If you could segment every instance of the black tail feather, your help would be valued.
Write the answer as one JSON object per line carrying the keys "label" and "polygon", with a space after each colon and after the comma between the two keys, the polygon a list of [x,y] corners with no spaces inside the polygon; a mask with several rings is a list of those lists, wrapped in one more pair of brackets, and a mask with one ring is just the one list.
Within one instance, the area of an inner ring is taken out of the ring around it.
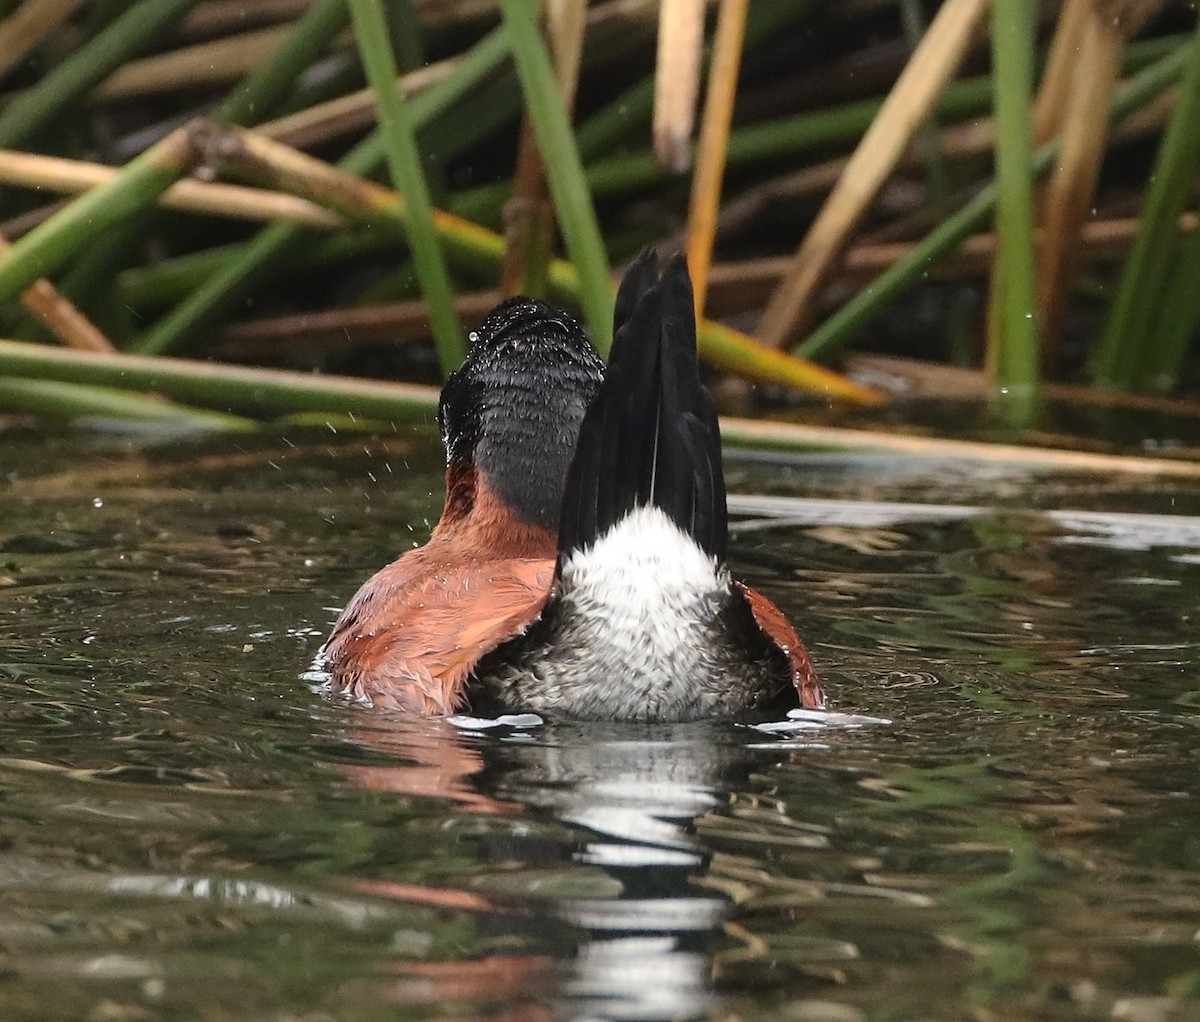
{"label": "black tail feather", "polygon": [[614,309],[614,336],[620,335],[624,326],[628,323],[639,300],[659,280],[659,267],[657,254],[652,248],[645,248],[627,270],[618,289]]}
{"label": "black tail feather", "polygon": [[638,506],[657,505],[708,553],[723,562],[727,538],[726,499],[717,416],[710,396],[700,381],[696,356],[696,330],[691,283],[682,254],[671,258],[659,276],[657,258],[648,251],[633,264],[619,288],[615,314],[615,337],[604,381],[585,416],[567,480],[560,525],[559,558],[589,545]]}

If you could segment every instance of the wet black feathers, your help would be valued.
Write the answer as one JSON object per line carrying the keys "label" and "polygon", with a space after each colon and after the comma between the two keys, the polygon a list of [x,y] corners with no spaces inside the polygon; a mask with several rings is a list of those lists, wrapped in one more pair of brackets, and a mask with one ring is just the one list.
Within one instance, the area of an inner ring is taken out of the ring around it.
{"label": "wet black feathers", "polygon": [[560,557],[590,544],[638,506],[657,505],[708,553],[723,562],[727,537],[726,502],[718,423],[711,397],[700,381],[696,356],[696,333],[691,282],[682,255],[671,258],[659,276],[656,256],[647,252],[634,263],[623,280],[615,305],[615,337],[603,384],[586,412],[566,484],[559,534]]}
{"label": "wet black feathers", "polygon": [[472,345],[464,363],[446,380],[437,414],[450,463],[471,462],[482,474],[520,520],[552,528],[558,519],[563,482],[585,411],[598,388],[604,365],[576,320],[537,299],[518,297],[506,301],[493,310],[472,336]]}

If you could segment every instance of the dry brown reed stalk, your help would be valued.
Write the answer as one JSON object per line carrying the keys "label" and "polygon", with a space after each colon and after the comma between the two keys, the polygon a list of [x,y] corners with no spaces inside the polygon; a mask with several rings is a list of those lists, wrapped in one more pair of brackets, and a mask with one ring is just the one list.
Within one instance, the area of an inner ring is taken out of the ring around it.
{"label": "dry brown reed stalk", "polygon": [[[255,130],[276,140],[297,148],[308,149],[375,124],[374,96],[371,89],[365,88],[259,125]],[[588,50],[600,48],[610,39],[624,37],[631,30],[641,31],[646,25],[648,0],[608,0],[585,11]],[[397,82],[407,98],[412,98],[443,80],[455,69],[460,58],[453,57],[432,63],[401,76]]]}
{"label": "dry brown reed stalk", "polygon": [[[297,148],[310,148],[372,126],[376,121],[374,91],[368,87],[263,123],[255,129],[268,137]],[[446,78],[458,64],[458,57],[435,62],[398,77],[397,86],[409,100]]]}
{"label": "dry brown reed stalk", "polygon": [[499,0],[416,0],[415,4],[423,23],[432,27],[437,27],[456,24],[488,18],[495,19],[498,15]]}
{"label": "dry brown reed stalk", "polygon": [[582,65],[583,47],[587,25],[587,0],[546,0],[546,23],[551,52],[555,65],[556,77],[563,100],[564,107],[569,111],[573,109]]}
{"label": "dry brown reed stalk", "polygon": [[[546,273],[554,236],[554,212],[541,153],[532,121],[527,112],[522,119],[511,196],[504,208],[505,252],[500,271],[500,291],[507,296],[521,293],[542,295],[546,290]],[[545,8],[546,26],[558,89],[569,117],[573,109],[581,66],[586,24],[586,0],[548,0]]]}
{"label": "dry brown reed stalk", "polygon": [[[270,180],[283,189],[302,193],[352,218],[387,222],[400,230],[408,216],[403,197],[391,190],[349,174],[319,160],[250,131],[211,123],[196,126],[191,136],[209,163],[252,178]],[[748,376],[817,392],[861,404],[877,403],[882,396],[814,363],[762,346],[746,335],[716,322],[701,320],[697,325],[701,355],[714,364]],[[474,223],[444,211],[433,210],[433,220],[447,251],[476,260],[498,260],[503,250],[503,238]],[[549,277],[559,291],[578,298],[583,288],[575,265],[556,259],[551,262]]]}
{"label": "dry brown reed stalk", "polygon": [[687,259],[693,283],[697,317],[703,315],[727,153],[728,141],[743,47],[749,0],[721,0],[714,39],[708,86],[689,205],[687,232]]}
{"label": "dry brown reed stalk", "polygon": [[[1057,363],[1059,338],[1074,275],[1071,255],[1075,239],[1092,206],[1107,141],[1112,98],[1118,82],[1122,54],[1126,41],[1163,7],[1159,0],[1071,0],[1063,14],[1076,34],[1073,40],[1073,72],[1065,95],[1057,95],[1044,101],[1060,110],[1061,147],[1057,163],[1039,199],[1042,233],[1038,251],[1037,296],[1043,370],[1051,374]],[[1044,105],[1040,96],[1035,110]]]}
{"label": "dry brown reed stalk", "polygon": [[[790,257],[770,257],[714,264],[710,276],[711,305],[722,314],[756,308],[778,284],[790,267]],[[1130,217],[1089,221],[1084,224],[1075,242],[1075,256],[1082,262],[1117,261],[1126,256],[1138,230],[1138,219]],[[918,243],[902,242],[861,243],[848,250],[830,282],[847,287],[861,286],[912,253]],[[996,239],[992,233],[968,236],[953,256],[930,267],[930,278],[949,279],[988,274],[995,253]],[[1186,212],[1178,221],[1181,235],[1198,230],[1198,215]]]}
{"label": "dry brown reed stalk", "polygon": [[866,450],[936,458],[953,458],[996,464],[1018,464],[1050,470],[1107,474],[1122,473],[1144,476],[1200,478],[1200,462],[1191,460],[1117,455],[1041,447],[957,440],[826,426],[809,426],[777,421],[721,418],[722,436],[732,443],[781,446],[791,449],[802,446],[831,447],[844,450]]}
{"label": "dry brown reed stalk", "polygon": [[[717,235],[746,228],[771,204],[810,197],[832,188],[845,170],[850,157],[836,157],[766,181],[745,191],[720,209],[717,220]],[[978,118],[967,122],[942,129],[937,136],[939,156],[950,159],[962,159],[990,152],[994,146],[995,134],[991,118]],[[1169,88],[1138,111],[1123,120],[1110,134],[1110,141],[1121,142],[1159,132],[1170,116],[1178,99],[1178,88]],[[919,166],[926,157],[910,148],[897,166],[907,169]]]}
{"label": "dry brown reed stalk", "polygon": [[[739,295],[743,308],[765,297],[765,289],[778,284],[790,262],[787,256],[716,265],[713,269],[712,287],[721,290],[723,300],[727,289]],[[1075,257],[1084,262],[1116,261],[1125,257],[1137,232],[1139,220],[1131,217],[1090,221],[1084,224],[1075,242]],[[831,282],[849,286],[860,286],[912,253],[918,243],[911,242],[861,243],[848,250]],[[930,277],[942,279],[987,274],[996,250],[995,234],[987,233],[968,237],[953,256],[930,267]],[[1187,213],[1180,217],[1179,228],[1182,234],[1197,230],[1197,214]],[[743,268],[735,282],[735,270]]]}
{"label": "dry brown reed stalk", "polygon": [[84,0],[25,0],[11,14],[0,23],[0,77],[5,75],[16,66],[46,38],[68,19]]}
{"label": "dry brown reed stalk", "polygon": [[691,143],[698,95],[705,9],[704,0],[661,0],[660,5],[652,130],[654,153],[659,166],[666,173],[679,174],[687,171],[691,160]]}
{"label": "dry brown reed stalk", "polygon": [[303,15],[312,6],[312,0],[256,0],[252,3],[247,3],[242,0],[200,0],[179,25],[177,35],[181,38],[210,37],[232,33],[249,27],[290,21]]}
{"label": "dry brown reed stalk", "polygon": [[[545,288],[544,271],[546,255],[551,251],[554,220],[544,169],[533,125],[526,114],[522,117],[512,183],[512,195],[504,204],[503,212],[504,254],[500,271],[500,291],[505,296],[543,293]],[[537,272],[539,264],[544,272]]]}
{"label": "dry brown reed stalk", "polygon": [[[93,90],[89,97],[92,102],[124,100],[198,86],[219,85],[237,80],[258,66],[265,55],[277,48],[292,31],[288,24],[228,36],[129,62]],[[348,41],[349,36],[340,36],[330,45],[341,45]]]}
{"label": "dry brown reed stalk", "polygon": [[[428,313],[423,301],[409,301],[362,307],[337,308],[244,321],[226,328],[207,353],[223,358],[256,360],[279,358],[286,350],[339,351],[369,344],[418,341],[428,337]],[[790,267],[790,257],[768,257],[712,264],[710,275],[710,306],[715,314],[728,315],[758,308]],[[830,282],[850,287],[865,283],[913,251],[912,242],[858,244],[848,251]],[[1077,241],[1081,261],[1118,260],[1126,254],[1139,225],[1133,217],[1086,222]],[[954,279],[988,274],[995,251],[995,236],[989,233],[969,237],[954,256],[931,268],[931,278]],[[457,296],[454,307],[464,322],[474,326],[502,299],[501,291],[488,291]],[[1181,234],[1197,230],[1197,214],[1187,214],[1180,219]],[[1154,407],[1138,399],[1128,407]]]}
{"label": "dry brown reed stalk", "polygon": [[[21,304],[67,346],[82,350],[102,353],[116,351],[107,337],[86,318],[50,281],[43,278],[36,281],[21,294]],[[11,246],[7,238],[0,233],[0,256],[9,251]]]}
{"label": "dry brown reed stalk", "polygon": [[977,27],[990,6],[988,0],[947,0],[936,14],[927,31],[855,151],[794,256],[792,271],[776,290],[763,313],[759,333],[765,342],[783,347],[805,328],[806,318],[829,271],[881,187],[901,159],[919,126],[926,120],[946,84],[957,69]]}
{"label": "dry brown reed stalk", "polygon": [[[344,221],[334,213],[308,200],[288,194],[243,186],[184,179],[169,187],[159,199],[163,206],[190,212],[255,221],[284,221],[325,229],[343,227]],[[10,184],[68,193],[82,193],[109,181],[119,173],[117,169],[103,165],[9,150],[0,150],[0,181]]]}
{"label": "dry brown reed stalk", "polygon": [[[849,355],[846,360],[847,369],[860,377],[890,377],[903,381],[903,397],[910,398],[961,400],[966,399],[985,399],[989,392],[989,383],[984,373],[980,370],[895,356],[865,355]],[[1043,394],[1049,400],[1089,407],[1117,408],[1190,418],[1200,418],[1200,403],[1190,400],[1132,393],[1052,381],[1044,384]]]}
{"label": "dry brown reed stalk", "polygon": [[[368,307],[338,308],[245,321],[226,328],[206,353],[222,358],[254,360],[276,358],[288,351],[301,350],[308,354],[319,351],[344,350],[366,345],[420,342],[429,337],[429,313],[423,300],[415,300]],[[476,326],[503,298],[499,290],[481,292],[455,296],[455,311],[467,326]]]}
{"label": "dry brown reed stalk", "polygon": [[90,93],[90,101],[97,102],[131,99],[190,87],[223,84],[241,78],[261,62],[264,54],[274,51],[287,37],[291,26],[283,25],[249,31],[189,46],[128,62]]}
{"label": "dry brown reed stalk", "polygon": [[1049,47],[1046,61],[1033,110],[1033,126],[1034,144],[1041,144],[1054,137],[1060,130],[1068,98],[1072,90],[1078,58],[1077,53],[1093,0],[1064,0]]}

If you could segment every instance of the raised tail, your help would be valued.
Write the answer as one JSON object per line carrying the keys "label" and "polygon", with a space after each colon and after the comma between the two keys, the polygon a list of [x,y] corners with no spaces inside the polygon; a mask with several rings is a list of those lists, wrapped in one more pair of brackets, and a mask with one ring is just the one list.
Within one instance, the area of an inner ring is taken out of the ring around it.
{"label": "raised tail", "polygon": [[559,532],[559,561],[591,545],[638,507],[656,506],[720,564],[726,559],[727,515],[719,426],[711,397],[700,381],[696,353],[696,327],[691,283],[683,255],[673,256],[659,275],[656,255],[648,251],[638,258],[626,274],[616,299],[615,337],[604,381],[587,410],[567,477]]}

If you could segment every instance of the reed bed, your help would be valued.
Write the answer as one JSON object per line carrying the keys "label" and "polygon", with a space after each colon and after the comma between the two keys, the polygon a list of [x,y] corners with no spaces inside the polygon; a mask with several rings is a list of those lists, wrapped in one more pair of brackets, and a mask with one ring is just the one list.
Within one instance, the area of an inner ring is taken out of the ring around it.
{"label": "reed bed", "polygon": [[701,355],[715,371],[770,385],[761,393],[850,408],[890,400],[843,369],[849,356],[879,354],[984,370],[991,395],[1029,422],[1041,394],[1079,393],[1118,402],[1139,391],[1189,398],[1196,386],[1200,259],[1200,26],[1194,6],[1162,0],[942,0],[757,0],[545,0],[265,0],[9,1],[0,18],[0,412],[168,419],[206,429],[245,429],[272,415],[309,411],[384,419],[429,418],[434,385],[462,359],[468,329],[506,292],[544,293],[578,311],[602,352],[610,341],[614,274],[642,245],[686,249],[696,283]]}

